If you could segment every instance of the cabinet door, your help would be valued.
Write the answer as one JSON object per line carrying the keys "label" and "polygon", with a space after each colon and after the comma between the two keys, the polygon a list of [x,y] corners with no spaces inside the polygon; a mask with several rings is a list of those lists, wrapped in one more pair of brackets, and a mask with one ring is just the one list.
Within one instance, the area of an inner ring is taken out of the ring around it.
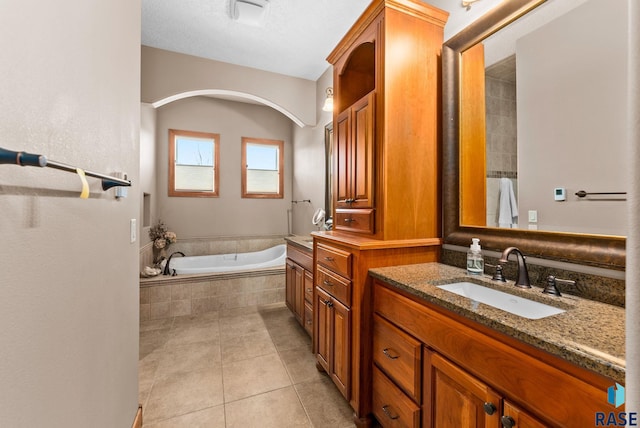
{"label": "cabinet door", "polygon": [[350,206],[352,208],[369,208],[373,207],[373,168],[374,146],[374,128],[373,124],[374,120],[374,94],[373,92],[355,103],[352,108],[352,120],[351,169],[351,193],[353,201]]}
{"label": "cabinet door", "polygon": [[334,172],[333,178],[334,182],[334,199],[338,208],[350,207],[349,202],[351,198],[349,173],[350,175],[350,154],[351,122],[350,118],[351,110],[347,109],[337,116],[334,128],[334,146],[333,150]]}
{"label": "cabinet door", "polygon": [[374,138],[374,93],[371,92],[337,116],[334,128],[334,137],[335,143],[334,152],[335,184],[334,188],[337,208],[373,208],[373,196]]}
{"label": "cabinet door", "polygon": [[332,351],[331,376],[334,382],[344,397],[348,400],[350,397],[350,366],[351,362],[350,353],[351,342],[350,337],[350,310],[338,301],[332,298],[331,304],[333,329],[332,333],[333,337],[332,343],[333,347]]}
{"label": "cabinet door", "polygon": [[515,427],[518,428],[545,428],[547,426],[516,406],[505,400],[504,405],[503,415],[501,418],[502,427],[507,428]]}
{"label": "cabinet door", "polygon": [[314,306],[314,313],[316,337],[316,357],[319,364],[326,372],[330,374],[332,327],[331,306],[328,305],[331,303],[331,298],[328,294],[318,287],[316,287],[316,303]]}
{"label": "cabinet door", "polygon": [[294,264],[295,269],[293,277],[294,279],[294,312],[296,317],[300,323],[303,323],[304,313],[304,289],[305,271],[300,265]]}
{"label": "cabinet door", "polygon": [[286,259],[286,269],[285,282],[286,292],[285,301],[288,308],[295,314],[295,264],[290,259]]}
{"label": "cabinet door", "polygon": [[439,355],[425,349],[425,376],[425,397],[430,397],[430,405],[425,407],[425,426],[437,428],[466,428],[487,427],[496,428],[500,427],[501,403],[501,397],[486,385]]}

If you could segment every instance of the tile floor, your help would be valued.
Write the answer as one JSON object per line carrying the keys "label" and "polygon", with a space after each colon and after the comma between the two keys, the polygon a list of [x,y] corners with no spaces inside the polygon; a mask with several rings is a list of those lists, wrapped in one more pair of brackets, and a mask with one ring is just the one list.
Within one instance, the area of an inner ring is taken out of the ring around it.
{"label": "tile floor", "polygon": [[253,308],[248,308],[158,320],[142,321],[140,326],[139,395],[143,410],[144,428],[207,428],[298,427],[341,428],[353,427],[352,410],[327,376],[316,369],[309,337],[283,303]]}

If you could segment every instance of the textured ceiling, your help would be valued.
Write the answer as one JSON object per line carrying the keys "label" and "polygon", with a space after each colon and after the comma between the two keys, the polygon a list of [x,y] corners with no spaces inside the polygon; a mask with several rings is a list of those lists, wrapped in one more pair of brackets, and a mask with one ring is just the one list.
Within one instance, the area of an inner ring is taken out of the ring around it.
{"label": "textured ceiling", "polygon": [[[148,46],[307,79],[316,81],[329,65],[325,59],[372,0],[269,0],[263,25],[258,27],[242,24],[231,19],[230,0],[142,0],[142,44]],[[446,40],[502,0],[485,0],[474,3],[471,9],[462,8],[460,0],[427,0],[426,2],[449,12],[450,16],[445,31]]]}

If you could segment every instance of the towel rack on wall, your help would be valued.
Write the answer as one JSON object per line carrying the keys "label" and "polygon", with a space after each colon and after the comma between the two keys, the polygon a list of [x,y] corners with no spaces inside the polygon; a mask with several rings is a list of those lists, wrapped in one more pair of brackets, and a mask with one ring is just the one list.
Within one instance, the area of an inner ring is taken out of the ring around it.
{"label": "towel rack on wall", "polygon": [[627,192],[587,192],[583,190],[581,190],[577,192],[576,191],[575,195],[582,198],[583,197],[590,195],[626,195]]}
{"label": "towel rack on wall", "polygon": [[[23,166],[27,166],[48,167],[68,172],[77,173],[79,168],[52,160],[49,160],[43,155],[12,151],[0,147],[0,164],[13,164]],[[131,181],[110,176],[86,170],[84,170],[84,175],[101,179],[102,183],[102,189],[105,191],[113,187],[120,186],[131,186]]]}

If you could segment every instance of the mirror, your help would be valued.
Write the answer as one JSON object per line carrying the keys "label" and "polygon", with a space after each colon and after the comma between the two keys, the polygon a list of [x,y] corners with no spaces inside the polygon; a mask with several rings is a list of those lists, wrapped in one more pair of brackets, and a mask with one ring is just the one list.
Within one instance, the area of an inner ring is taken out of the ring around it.
{"label": "mirror", "polygon": [[[582,76],[588,67],[570,68],[584,52],[567,47],[570,42],[583,42],[596,23],[607,21],[598,15],[587,25],[578,23],[587,33],[576,37],[566,30],[571,20],[594,11],[590,3],[598,3],[608,11],[609,2],[598,0],[570,2],[535,0],[513,0],[501,4],[443,45],[444,140],[443,165],[445,243],[468,247],[472,237],[479,237],[484,248],[498,250],[514,245],[530,255],[618,269],[625,268],[624,236],[625,231],[617,226],[626,223],[626,203],[622,201],[593,201],[610,197],[580,199],[573,194],[579,190],[590,192],[621,191],[627,177],[611,180],[616,164],[624,163],[625,122],[616,122],[616,117],[626,115],[626,99],[620,89],[604,86],[605,93],[597,92],[601,85],[592,83],[595,77]],[[516,87],[496,89],[516,108],[515,114],[487,99],[487,95],[494,94],[494,80],[508,80],[503,72],[498,79],[486,76],[485,72],[496,73],[496,69],[517,70]],[[501,208],[498,204],[498,188],[510,183],[519,215],[511,217],[503,225],[498,223]],[[512,134],[495,142],[493,133],[496,109],[509,117],[499,118],[500,125]],[[534,22],[534,33],[525,33],[514,25],[525,21]],[[576,153],[582,143],[588,153],[603,148],[594,158],[587,159],[587,153]],[[565,202],[555,201],[556,188],[565,189]],[[553,51],[565,64],[559,65],[550,60],[548,54]],[[542,43],[549,30],[556,28],[556,37]],[[553,83],[551,74],[566,79],[561,83]],[[588,99],[600,101],[601,106],[587,106]],[[529,222],[530,211],[539,218],[537,223]],[[498,161],[490,156],[498,150],[503,150]],[[626,82],[626,75],[614,77],[610,80]],[[551,22],[550,15],[561,17],[565,21]],[[587,81],[582,88],[575,86],[583,77]],[[593,71],[611,76],[610,69]],[[584,223],[589,217],[596,220],[595,225]],[[606,48],[612,47],[601,39],[598,44]],[[617,151],[610,146],[615,143],[621,148]],[[609,223],[596,223],[604,217]],[[595,130],[607,129],[603,135]],[[559,4],[563,11],[553,10]],[[496,55],[496,46],[503,50]],[[603,102],[607,98],[618,102]],[[600,49],[593,42],[592,49]],[[530,53],[547,55],[536,57]],[[597,111],[595,118],[588,116]]]}
{"label": "mirror", "polygon": [[325,214],[325,226],[330,228],[332,221],[333,205],[332,188],[333,190],[332,170],[332,166],[331,162],[332,158],[333,136],[333,121],[325,126],[325,208],[324,206]]}

